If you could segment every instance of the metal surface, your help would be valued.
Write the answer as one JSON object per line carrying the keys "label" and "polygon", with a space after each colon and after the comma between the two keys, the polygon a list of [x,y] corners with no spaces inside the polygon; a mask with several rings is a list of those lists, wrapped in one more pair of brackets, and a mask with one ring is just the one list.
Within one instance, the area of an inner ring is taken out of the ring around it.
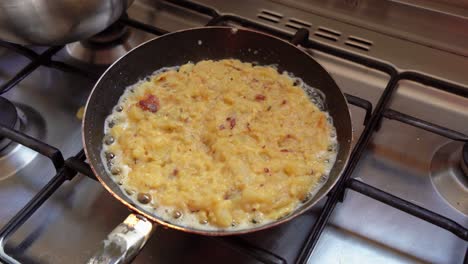
{"label": "metal surface", "polygon": [[124,221],[111,232],[95,254],[87,263],[90,264],[110,264],[129,263],[133,260],[143,247],[150,236],[154,231],[154,225],[148,220],[141,216],[133,214],[130,214]]}
{"label": "metal surface", "polygon": [[[466,262],[466,242],[446,231],[353,191],[347,191],[343,203],[337,206],[308,262],[315,263],[460,263]],[[73,181],[65,184],[11,237],[5,243],[5,252],[24,263],[83,263],[91,256],[103,237],[128,214],[128,210],[117,202],[94,181],[76,176]],[[384,120],[380,129],[374,136],[353,174],[359,180],[438,213],[466,226],[468,217],[449,205],[433,186],[430,175],[430,164],[437,150],[451,140],[396,121]],[[270,5],[268,1],[243,1],[233,6],[227,1],[211,3],[216,9],[256,20],[281,30],[292,30],[285,26],[292,17],[313,24],[311,31],[321,25],[338,31],[342,34],[337,43],[314,34],[311,38],[323,43],[387,61],[400,68],[418,70],[468,85],[468,76],[462,71],[468,67],[466,58],[401,39],[279,4]],[[322,201],[307,213],[279,227],[229,240],[212,239],[160,228],[135,260],[134,263],[259,263],[294,263],[309,232],[325,202]],[[77,107],[82,105],[93,84],[84,74],[76,76],[41,66],[5,96],[14,102],[21,101],[40,112],[47,130],[40,138],[63,151],[65,158],[80,148],[79,123],[74,117]],[[466,122],[460,122],[468,118],[467,99],[409,81],[402,81],[390,105],[391,109],[467,134]],[[54,169],[47,159],[40,156],[7,180],[0,181],[0,225],[4,224],[54,174]],[[313,56],[331,73],[338,84],[346,93],[368,99],[374,106],[388,80],[387,74],[312,50]],[[206,16],[168,4],[150,1],[139,1],[129,9],[130,17],[168,31],[201,25],[210,20]],[[0,50],[0,79],[9,80],[26,62],[22,57]],[[349,35],[360,36],[374,43],[367,52],[344,44],[344,38]],[[351,106],[353,126],[357,139],[363,129],[364,113],[362,109]],[[278,24],[267,22],[255,16],[261,9],[269,9],[284,16]],[[65,66],[58,63],[64,58],[59,54],[51,64],[52,68]],[[261,258],[255,252],[272,252]],[[80,170],[86,172],[86,166],[79,166]],[[65,164],[76,164],[67,160]],[[29,57],[37,56],[27,52]],[[95,214],[96,209],[103,213]],[[146,38],[154,37],[148,33]]]}
{"label": "metal surface", "polygon": [[[228,27],[204,27],[175,32],[147,42],[133,50],[109,67],[94,87],[88,100],[83,120],[83,141],[86,155],[93,171],[99,180],[114,197],[136,212],[162,225],[188,232],[213,236],[243,234],[267,229],[288,221],[308,210],[329,192],[338,180],[348,161],[351,149],[352,132],[350,115],[345,97],[327,72],[314,60],[306,53],[286,41],[250,30],[240,29],[234,30]],[[287,71],[323,93],[328,113],[333,119],[333,123],[336,129],[339,147],[335,163],[332,168],[327,180],[314,196],[309,199],[288,216],[264,225],[254,226],[248,229],[229,230],[204,230],[169,222],[151,213],[137,205],[125,195],[120,187],[107,172],[101,159],[102,143],[104,136],[104,127],[105,120],[117,103],[125,88],[137,82],[157,69],[173,65],[181,65],[189,61],[199,61],[205,59],[220,60],[218,59],[233,58],[248,62],[255,62],[265,65],[277,65],[279,72]],[[308,36],[303,31],[293,39],[298,42]],[[147,55],[154,54],[158,56],[158,61]],[[177,54],[166,52],[171,49],[177,50]]]}
{"label": "metal surface", "polygon": [[41,0],[37,1],[31,0],[25,1],[5,0],[0,2],[0,39],[11,42],[24,44],[47,45],[52,45],[63,44],[89,37],[103,30],[117,20],[134,0],[108,0],[104,1],[84,0],[79,1],[67,0],[56,0],[52,1],[48,0]]}
{"label": "metal surface", "polygon": [[468,178],[463,170],[462,147],[463,145],[457,142],[451,142],[441,146],[434,154],[431,164],[431,180],[435,188],[439,193],[451,206],[466,215],[468,215]]}
{"label": "metal surface", "polygon": [[[468,16],[466,10],[466,3],[464,12],[457,12],[448,8],[431,8],[430,6],[434,1],[422,1],[417,5],[406,4],[404,0],[390,1],[382,1],[377,4],[370,0],[336,1],[327,1],[313,0],[309,1],[293,0],[270,0],[273,2],[280,3],[295,8],[307,11],[314,14],[331,18],[341,22],[358,26],[373,31],[380,32],[393,37],[417,43],[424,46],[447,51],[453,53],[464,56],[468,56],[467,43],[460,39],[468,37],[468,33],[464,30],[468,25]],[[431,23],[431,27],[427,27],[427,21],[436,21],[439,23]]]}

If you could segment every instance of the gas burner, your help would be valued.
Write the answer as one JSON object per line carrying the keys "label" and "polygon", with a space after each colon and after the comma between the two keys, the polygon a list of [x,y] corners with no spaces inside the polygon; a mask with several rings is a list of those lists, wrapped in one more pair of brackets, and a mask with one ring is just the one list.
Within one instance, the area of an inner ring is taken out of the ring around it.
{"label": "gas burner", "polygon": [[[8,128],[13,129],[17,129],[19,126],[18,113],[15,106],[8,100],[3,97],[0,97],[0,124],[7,127]],[[0,136],[0,151],[1,151],[8,146],[11,142],[11,140],[5,139]]]}
{"label": "gas burner", "polygon": [[86,63],[102,65],[109,65],[125,54],[134,47],[139,44],[134,38],[132,33],[129,28],[117,22],[115,23],[105,30],[85,40],[68,44],[66,46],[67,53],[73,58]]}
{"label": "gas burner", "polygon": [[431,162],[431,179],[435,188],[444,199],[451,205],[459,211],[468,216],[468,171],[467,167],[468,159],[468,143],[464,144],[457,142],[451,142],[444,145],[437,150]]}
{"label": "gas burner", "polygon": [[[4,120],[4,116],[10,117],[10,120],[14,119],[6,113],[11,115],[13,106],[15,119],[13,127],[11,121],[9,127],[38,139],[44,139],[45,125],[44,121],[36,111],[29,107],[21,104],[15,105],[9,101],[2,97],[0,97],[0,114],[2,125]],[[20,170],[30,163],[38,154],[38,153],[22,145],[5,138],[3,138],[0,142],[0,144],[5,147],[0,148],[0,171],[2,172],[0,175],[0,181],[8,178],[16,174]],[[8,108],[4,106],[8,104]]]}

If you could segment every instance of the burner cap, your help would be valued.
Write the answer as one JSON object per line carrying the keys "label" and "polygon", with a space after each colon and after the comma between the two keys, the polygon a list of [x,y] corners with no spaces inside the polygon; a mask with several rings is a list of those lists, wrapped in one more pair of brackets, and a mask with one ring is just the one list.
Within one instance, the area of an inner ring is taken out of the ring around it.
{"label": "burner cap", "polygon": [[128,27],[116,22],[108,28],[101,32],[93,36],[88,39],[77,42],[74,42],[66,45],[66,50],[70,56],[82,62],[100,65],[109,65],[125,54],[139,43]]}
{"label": "burner cap", "polygon": [[436,151],[431,163],[431,180],[435,188],[442,197],[453,207],[464,214],[468,216],[468,180],[466,168],[463,168],[468,157],[468,144],[463,145],[458,142],[453,141],[442,146]]}
{"label": "burner cap", "polygon": [[18,118],[18,115],[15,106],[8,100],[3,97],[0,97],[0,124],[9,128],[14,128]]}

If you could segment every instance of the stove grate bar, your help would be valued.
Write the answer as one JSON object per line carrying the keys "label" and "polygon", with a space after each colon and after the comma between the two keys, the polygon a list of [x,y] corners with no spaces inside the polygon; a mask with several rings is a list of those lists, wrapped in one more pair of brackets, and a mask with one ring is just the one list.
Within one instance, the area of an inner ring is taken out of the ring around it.
{"label": "stove grate bar", "polygon": [[12,43],[1,40],[0,41],[0,46],[6,48],[15,52],[31,60],[35,59],[35,58],[40,55],[38,54],[34,51],[19,44]]}
{"label": "stove grate bar", "polygon": [[212,239],[216,240],[241,253],[247,255],[267,264],[285,264],[288,262],[284,258],[266,250],[253,245],[241,238],[237,237],[229,236],[231,237],[209,237]]}
{"label": "stove grate bar", "polygon": [[60,61],[51,60],[45,62],[44,65],[45,66],[59,70],[69,73],[77,74],[82,76],[93,81],[97,81],[99,79],[100,75],[101,74],[96,74],[95,72],[91,72]]}
{"label": "stove grate bar", "polygon": [[396,120],[410,125],[445,137],[457,141],[468,142],[468,135],[463,134],[459,132],[422,120],[400,112],[390,109],[386,109],[383,114],[383,116],[389,119]]}
{"label": "stove grate bar", "polygon": [[158,36],[169,33],[169,31],[155,27],[151,25],[146,24],[130,18],[126,16],[124,16],[119,19],[119,22],[125,25],[144,31],[151,33]]}
{"label": "stove grate bar", "polygon": [[0,46],[6,48],[24,56],[32,61],[28,64],[21,70],[12,78],[0,86],[0,95],[9,91],[41,65],[60,70],[66,72],[71,73],[75,73],[92,80],[96,80],[100,77],[96,73],[87,71],[60,61],[55,61],[51,59],[53,56],[63,48],[63,46],[52,47],[41,54],[37,54],[37,53],[30,49],[17,44],[6,42],[0,40]]}
{"label": "stove grate bar", "polygon": [[218,12],[214,9],[210,7],[197,3],[191,1],[183,0],[166,0],[166,2],[171,3],[184,8],[195,11],[199,13],[204,14],[211,17],[215,17],[219,16]]}
{"label": "stove grate bar", "polygon": [[364,125],[365,127],[369,122],[370,118],[372,114],[372,104],[368,101],[359,97],[345,93],[345,96],[348,103],[359,107],[364,109],[365,110]]}
{"label": "stove grate bar", "polygon": [[440,90],[460,96],[468,99],[468,87],[464,86],[454,83],[432,77],[419,72],[409,71],[405,71],[400,73],[400,80],[407,80],[416,82],[427,86],[434,87]]}
{"label": "stove grate bar", "polygon": [[64,164],[64,159],[62,153],[55,147],[51,146],[46,143],[13,129],[8,128],[0,124],[0,136],[7,138],[15,142],[25,146],[49,158],[52,162],[57,172]]}
{"label": "stove grate bar", "polygon": [[75,157],[71,157],[65,161],[65,166],[70,168],[96,181],[97,181],[97,178],[92,171],[90,166],[86,163],[80,159]]}
{"label": "stove grate bar", "polygon": [[217,15],[215,16],[206,23],[206,26],[211,26],[220,25],[220,20],[224,19],[221,16]]}
{"label": "stove grate bar", "polygon": [[54,55],[64,47],[62,46],[56,46],[48,49],[43,53],[35,58],[33,61],[28,64],[16,74],[13,78],[9,80],[5,83],[0,86],[0,94],[6,93],[24,79],[31,73],[36,69],[47,61]]}
{"label": "stove grate bar", "polygon": [[355,179],[351,179],[347,181],[347,187],[355,191],[395,208],[433,224],[445,229],[449,231],[464,240],[468,240],[468,230],[461,225],[452,220],[410,202],[404,200],[386,192]]}

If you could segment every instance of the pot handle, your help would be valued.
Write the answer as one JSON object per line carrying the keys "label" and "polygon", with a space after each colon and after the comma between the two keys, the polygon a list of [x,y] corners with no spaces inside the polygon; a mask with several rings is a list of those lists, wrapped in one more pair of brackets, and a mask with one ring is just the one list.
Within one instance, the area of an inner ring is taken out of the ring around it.
{"label": "pot handle", "polygon": [[134,214],[131,214],[108,235],[107,239],[102,242],[100,247],[96,253],[88,260],[87,264],[113,264],[128,263],[133,260],[143,247],[154,230],[156,229],[152,222],[142,216]]}

